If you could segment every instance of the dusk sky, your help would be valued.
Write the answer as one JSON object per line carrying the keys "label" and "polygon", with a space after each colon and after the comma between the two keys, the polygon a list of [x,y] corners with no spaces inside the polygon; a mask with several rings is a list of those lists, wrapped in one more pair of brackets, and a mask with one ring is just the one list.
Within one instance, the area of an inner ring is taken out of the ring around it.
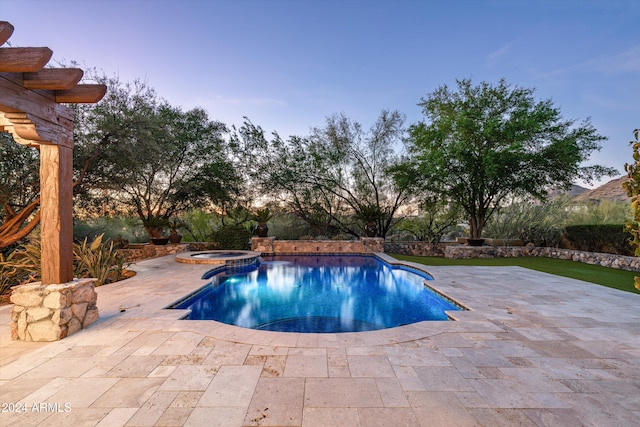
{"label": "dusk sky", "polygon": [[598,131],[609,138],[591,162],[617,168],[622,175],[624,163],[633,160],[629,142],[634,129],[640,127],[640,0],[571,1],[555,0],[434,1],[321,0],[242,0],[234,1],[212,0],[0,0],[0,18],[15,25],[11,46],[48,46],[54,51],[54,61],[76,61],[84,68],[95,67],[108,75],[118,75],[122,81],[145,80],[164,99],[185,109],[204,107],[212,119],[239,126],[245,116],[268,132],[275,131],[285,138],[292,134],[306,136],[311,128],[323,125],[327,116],[340,112],[370,128],[382,109],[396,109],[405,114],[407,126],[423,119],[418,102],[442,84],[455,87],[456,79],[471,78],[476,84],[485,81],[495,84],[503,77],[511,84],[535,89],[538,100],[551,98],[566,118],[581,120],[590,117]]}

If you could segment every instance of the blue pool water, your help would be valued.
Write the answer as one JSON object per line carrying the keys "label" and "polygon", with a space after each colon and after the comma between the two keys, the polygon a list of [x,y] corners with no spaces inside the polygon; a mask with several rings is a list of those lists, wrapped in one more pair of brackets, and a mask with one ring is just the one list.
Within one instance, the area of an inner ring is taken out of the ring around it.
{"label": "blue pool water", "polygon": [[432,280],[427,274],[405,268],[394,268],[372,256],[277,256],[266,258],[258,265],[224,270],[217,273],[205,274],[204,278],[212,278],[211,282],[193,295],[172,307],[191,310],[188,319],[211,320],[253,329],[287,332],[352,332],[382,329],[427,320],[448,320],[445,310],[459,310],[457,306],[442,298],[424,285],[425,280]]}

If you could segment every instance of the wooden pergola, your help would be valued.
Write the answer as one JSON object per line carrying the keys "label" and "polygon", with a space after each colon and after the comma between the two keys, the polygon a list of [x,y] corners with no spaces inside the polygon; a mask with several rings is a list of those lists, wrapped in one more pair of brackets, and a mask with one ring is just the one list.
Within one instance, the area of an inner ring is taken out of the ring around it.
{"label": "wooden pergola", "polygon": [[8,22],[0,21],[0,131],[12,134],[16,142],[40,149],[40,215],[42,250],[42,284],[60,284],[73,281],[73,223],[72,216],[73,200],[73,111],[65,103],[96,103],[106,94],[106,86],[98,84],[78,84],[83,75],[83,70],[76,68],[45,68],[52,55],[52,50],[46,47],[4,47],[15,28]]}

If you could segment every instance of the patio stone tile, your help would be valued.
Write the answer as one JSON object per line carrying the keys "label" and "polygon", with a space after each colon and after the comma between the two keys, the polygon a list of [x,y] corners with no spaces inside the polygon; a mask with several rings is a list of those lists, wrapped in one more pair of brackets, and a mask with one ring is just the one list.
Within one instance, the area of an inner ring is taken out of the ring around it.
{"label": "patio stone tile", "polygon": [[202,364],[211,366],[234,365],[243,365],[246,358],[252,346],[247,344],[240,344],[224,342],[218,342],[213,349],[203,361]]}
{"label": "patio stone tile", "polygon": [[34,412],[29,410],[28,412],[12,412],[4,413],[0,415],[0,419],[5,426],[36,426],[41,424],[48,418],[56,414],[49,412]]}
{"label": "patio stone tile", "polygon": [[248,407],[262,370],[260,366],[223,366],[214,377],[198,403],[198,407],[209,406]]}
{"label": "patio stone tile", "polygon": [[170,390],[180,391],[195,390],[205,391],[218,370],[218,368],[204,365],[197,366],[189,365],[182,365],[177,367],[158,389],[163,391]]}
{"label": "patio stone tile", "polygon": [[280,426],[299,426],[302,422],[302,415],[304,392],[304,378],[269,378],[261,377],[258,382],[252,399],[246,414],[244,422],[247,425]]}
{"label": "patio stone tile", "polygon": [[47,400],[53,402],[69,403],[72,408],[89,407],[108,390],[119,381],[113,378],[75,378],[55,393],[50,396]]}
{"label": "patio stone tile", "polygon": [[349,368],[352,377],[395,377],[394,371],[386,356],[372,356],[364,355],[360,356],[356,355],[349,355],[348,358]]}
{"label": "patio stone tile", "polygon": [[596,376],[591,373],[588,369],[576,365],[576,360],[561,358],[532,358],[531,361],[538,367],[542,368],[551,378],[560,379],[566,379],[589,380],[596,379]]}
{"label": "patio stone tile", "polygon": [[625,409],[605,396],[600,394],[591,394],[567,393],[560,395],[561,399],[567,403],[583,417],[592,423],[597,426],[620,425],[628,426],[637,425],[639,421],[633,412]]}
{"label": "patio stone tile", "polygon": [[153,426],[164,427],[173,427],[180,426],[184,425],[194,408],[186,407],[168,407],[158,419]]}
{"label": "patio stone tile", "polygon": [[409,366],[393,366],[395,375],[404,391],[426,391],[425,386],[416,372],[413,367]]}
{"label": "patio stone tile", "polygon": [[508,359],[493,348],[485,347],[477,347],[473,348],[464,348],[460,349],[464,356],[466,358],[474,365],[478,367],[510,367],[514,366]]}
{"label": "patio stone tile", "polygon": [[540,408],[543,406],[541,402],[537,401],[532,395],[511,380],[495,379],[468,379],[470,383],[479,394],[494,408]]}
{"label": "patio stone tile", "polygon": [[376,378],[376,382],[384,407],[407,407],[409,404],[405,393],[398,379],[394,377],[392,378]]}
{"label": "patio stone tile", "polygon": [[204,393],[205,392],[199,391],[180,391],[170,406],[173,407],[188,407],[192,408],[195,407]]}
{"label": "patio stone tile", "polygon": [[197,348],[198,344],[202,341],[203,337],[202,335],[190,332],[176,332],[173,336],[157,347],[153,353],[155,355],[187,355]]}
{"label": "patio stone tile", "polygon": [[[4,383],[0,389],[0,403],[7,403],[23,401],[26,397],[32,394],[37,393],[40,389],[53,381],[59,380],[60,379],[40,378],[35,378],[28,381],[16,380],[10,380]],[[34,402],[27,402],[30,404]]]}
{"label": "patio stone tile", "polygon": [[559,381],[552,379],[544,370],[537,368],[499,368],[507,377],[515,380],[515,381],[529,392],[570,392],[570,389]]}
{"label": "patio stone tile", "polygon": [[147,375],[147,377],[168,377],[174,372],[177,367],[178,366],[166,365],[160,365]]}
{"label": "patio stone tile", "polygon": [[239,427],[243,426],[243,422],[246,410],[246,407],[195,407],[184,424],[185,427],[200,427],[204,426],[211,427]]}
{"label": "patio stone tile", "polygon": [[328,377],[327,359],[326,355],[290,355],[287,358],[284,373],[284,377]]}
{"label": "patio stone tile", "polygon": [[557,408],[555,409],[528,409],[521,411],[525,414],[534,422],[536,426],[547,426],[551,427],[558,426],[595,426],[572,409]]}
{"label": "patio stone tile", "polygon": [[115,408],[140,408],[147,400],[165,380],[165,378],[122,378],[91,405],[94,407]]}
{"label": "patio stone tile", "polygon": [[458,399],[454,393],[446,392],[407,392],[409,402],[417,419],[422,427],[441,426],[474,426],[478,425],[476,421]]}
{"label": "patio stone tile", "polygon": [[[20,377],[26,379],[43,378],[59,378],[62,372],[69,377],[79,377],[96,365],[97,361],[90,358],[53,358],[38,365],[24,374]],[[9,365],[6,369],[13,369]]]}
{"label": "patio stone tile", "polygon": [[131,426],[154,426],[156,422],[162,415],[177,395],[177,392],[173,391],[156,391],[129,420],[126,425]]}
{"label": "patio stone tile", "polygon": [[305,407],[303,413],[303,418],[302,427],[325,427],[329,426],[336,427],[353,427],[361,425],[357,408],[325,408]]}
{"label": "patio stone tile", "polygon": [[461,375],[455,367],[429,367],[417,366],[413,368],[422,382],[426,391],[474,391],[474,389],[471,385],[468,380]]}
{"label": "patio stone tile", "polygon": [[287,356],[267,356],[262,370],[261,376],[268,377],[279,377],[283,376],[286,364]]}
{"label": "patio stone tile", "polygon": [[110,377],[124,378],[125,377],[146,377],[152,372],[165,360],[165,356],[139,355],[131,355],[110,370],[105,376]]}
{"label": "patio stone tile", "polygon": [[287,356],[289,349],[285,347],[258,345],[253,345],[250,350],[249,353],[250,356]]}
{"label": "patio stone tile", "polygon": [[38,424],[38,426],[47,427],[72,426],[84,426],[95,425],[108,414],[109,410],[104,408],[74,408],[69,412],[63,412],[53,413],[42,422]]}
{"label": "patio stone tile", "polygon": [[[32,403],[43,402],[47,401],[52,395],[61,390],[70,384],[74,380],[70,378],[56,378],[51,380],[36,390],[32,393],[19,400],[26,402]],[[0,388],[3,392],[2,402],[10,401],[15,402],[15,400],[5,400],[4,393],[5,388],[2,385]]]}
{"label": "patio stone tile", "polygon": [[[541,427],[537,425],[529,418],[524,410],[517,409],[469,408],[468,413],[477,421],[476,425],[496,427],[511,427],[515,426],[524,427]],[[586,427],[591,427],[588,424]]]}
{"label": "patio stone tile", "polygon": [[125,346],[138,348],[145,347],[152,347],[156,348],[162,344],[175,334],[174,332],[156,331],[151,330],[147,332],[143,332],[137,336],[126,343]]}
{"label": "patio stone tile", "polygon": [[413,411],[409,408],[358,408],[358,412],[360,417],[361,425],[371,427],[395,427],[399,426],[410,427],[421,427]]}
{"label": "patio stone tile", "polygon": [[487,402],[479,393],[474,391],[470,392],[455,392],[455,395],[465,408],[489,408],[490,406]]}
{"label": "patio stone tile", "polygon": [[305,407],[382,407],[382,401],[374,379],[370,378],[307,378],[305,389]]}
{"label": "patio stone tile", "polygon": [[436,351],[425,347],[416,347],[412,348],[402,347],[389,347],[385,349],[389,360],[392,365],[409,366],[451,366],[451,363],[448,358]]}
{"label": "patio stone tile", "polygon": [[592,359],[597,358],[594,354],[568,341],[531,341],[529,345],[530,348],[538,353],[543,357],[563,358],[572,359],[577,359],[581,358]]}
{"label": "patio stone tile", "polygon": [[137,412],[138,408],[115,408],[110,410],[106,416],[102,418],[98,424],[94,427],[103,427],[124,426],[133,415]]}
{"label": "patio stone tile", "polygon": [[324,348],[308,348],[292,348],[288,350],[288,355],[303,356],[326,356],[328,350]]}

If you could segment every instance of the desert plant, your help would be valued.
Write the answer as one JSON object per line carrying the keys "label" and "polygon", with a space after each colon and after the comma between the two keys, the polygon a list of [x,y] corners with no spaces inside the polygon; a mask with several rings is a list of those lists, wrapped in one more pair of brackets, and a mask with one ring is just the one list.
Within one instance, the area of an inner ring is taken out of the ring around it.
{"label": "desert plant", "polygon": [[76,273],[78,277],[91,277],[96,279],[96,286],[102,285],[108,282],[110,276],[122,277],[122,273],[125,267],[124,265],[123,256],[118,253],[112,241],[107,244],[102,242],[103,235],[99,235],[89,244],[87,237],[80,243],[74,245],[74,255],[76,262]]}
{"label": "desert plant", "polygon": [[[626,223],[627,231],[632,235],[631,244],[635,251],[635,256],[640,256],[640,141],[639,137],[640,133],[640,129],[635,129],[633,133],[635,140],[630,142],[633,150],[633,155],[634,163],[625,164],[625,170],[628,174],[629,180],[622,184],[631,200],[631,206],[633,213],[633,219]],[[640,277],[635,276],[635,287],[640,291]]]}

